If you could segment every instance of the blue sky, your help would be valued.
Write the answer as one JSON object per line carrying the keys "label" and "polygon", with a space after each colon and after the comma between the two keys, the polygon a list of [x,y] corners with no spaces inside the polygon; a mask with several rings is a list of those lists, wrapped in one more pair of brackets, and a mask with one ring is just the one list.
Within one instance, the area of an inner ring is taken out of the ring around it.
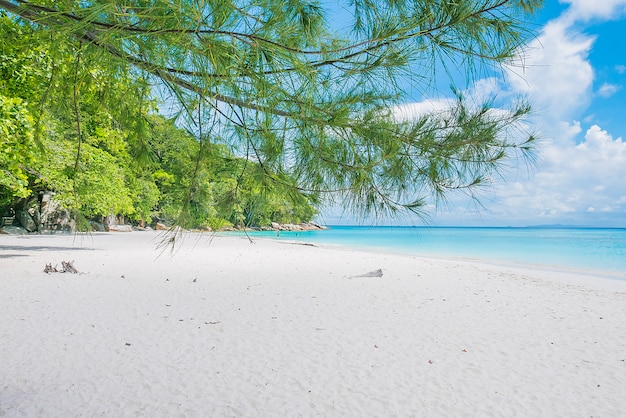
{"label": "blue sky", "polygon": [[[527,45],[523,68],[512,68],[497,77],[480,80],[470,90],[475,94],[494,93],[503,98],[525,94],[534,105],[535,113],[531,121],[541,138],[536,166],[529,172],[525,164],[512,162],[506,173],[506,181],[497,183],[480,193],[481,207],[466,197],[455,195],[445,207],[431,208],[430,225],[518,226],[556,224],[607,227],[626,227],[626,144],[623,140],[626,136],[626,18],[626,0],[546,0],[544,7],[534,18],[533,24],[538,36]],[[326,223],[354,223],[355,219],[339,210],[328,210],[319,220]],[[404,219],[395,223],[420,224],[419,220]],[[419,108],[425,102],[414,102],[407,105]],[[445,101],[446,97],[438,97],[432,100]]]}

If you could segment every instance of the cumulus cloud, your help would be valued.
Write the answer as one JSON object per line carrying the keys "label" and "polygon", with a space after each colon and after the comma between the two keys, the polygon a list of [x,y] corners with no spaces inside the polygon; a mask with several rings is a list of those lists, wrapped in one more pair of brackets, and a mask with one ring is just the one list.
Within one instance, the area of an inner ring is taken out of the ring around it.
{"label": "cumulus cloud", "polygon": [[573,32],[566,23],[560,20],[556,20],[547,24],[538,38],[532,41],[528,46],[524,61],[524,68],[508,67],[508,80],[514,90],[528,95],[542,113],[546,113],[554,119],[562,119],[575,110],[583,108],[589,104],[591,90],[594,77],[593,70],[587,58],[594,41],[593,37]]}
{"label": "cumulus cloud", "polygon": [[604,171],[615,172],[610,169],[626,166],[626,146],[621,137],[614,140],[610,134],[606,131],[601,129],[598,125],[594,125],[588,129],[585,138],[586,141],[576,146],[576,149],[591,153],[592,158],[598,159],[603,162],[607,161],[612,165],[600,167]]}
{"label": "cumulus cloud", "polygon": [[483,199],[484,206],[480,207],[467,200],[458,199],[446,210],[441,212],[436,219],[440,224],[492,224],[517,226],[562,223],[566,224],[626,226],[626,184],[623,180],[626,176],[626,143],[620,138],[615,139],[606,131],[595,125],[585,131],[581,142],[577,144],[576,138],[583,133],[579,121],[568,124],[561,124],[561,136],[557,139],[546,139],[543,143],[537,168],[531,175],[519,169],[510,172],[507,182],[496,185]]}
{"label": "cumulus cloud", "polygon": [[626,227],[626,144],[621,137],[615,138],[596,124],[583,131],[579,122],[561,123],[559,137],[544,139],[536,169],[530,173],[522,164],[505,173],[506,181],[497,183],[477,194],[479,201],[463,195],[453,196],[446,206],[439,208],[431,220],[438,225],[504,225],[521,226],[545,224],[563,224]]}
{"label": "cumulus cloud", "polygon": [[563,18],[575,20],[586,21],[594,19],[609,20],[617,18],[626,12],[626,0],[561,0],[561,2],[569,4],[570,6]]}

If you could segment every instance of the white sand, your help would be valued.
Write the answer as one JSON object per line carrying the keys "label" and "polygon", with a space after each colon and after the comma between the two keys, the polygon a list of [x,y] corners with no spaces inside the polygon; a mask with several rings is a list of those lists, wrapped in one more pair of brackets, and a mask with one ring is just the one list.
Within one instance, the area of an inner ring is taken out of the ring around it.
{"label": "white sand", "polygon": [[[500,267],[453,260],[436,260],[350,251],[258,240],[252,246],[246,239],[189,235],[173,259],[166,253],[157,259],[153,232],[87,236],[0,236],[0,417],[137,417],[375,417],[511,416],[532,417],[623,417],[626,413],[626,282],[525,268]],[[61,260],[72,261],[81,274],[43,274],[46,262],[61,265]],[[383,278],[348,278],[380,268],[385,272]]]}

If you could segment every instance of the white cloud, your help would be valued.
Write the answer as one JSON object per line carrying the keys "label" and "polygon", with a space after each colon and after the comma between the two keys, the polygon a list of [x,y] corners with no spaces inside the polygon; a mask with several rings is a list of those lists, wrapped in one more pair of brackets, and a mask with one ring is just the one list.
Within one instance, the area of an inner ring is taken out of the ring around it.
{"label": "white cloud", "polygon": [[598,96],[599,95],[602,97],[607,98],[613,95],[621,89],[621,87],[617,85],[606,83],[605,83],[599,88],[598,92]]}
{"label": "white cloud", "polygon": [[[444,98],[434,100],[434,99],[417,102],[407,103],[395,106],[391,110],[393,115],[399,120],[411,120],[432,112],[448,112],[452,106],[456,104],[456,98]],[[477,81],[472,87],[462,92],[466,103],[470,107],[474,106],[479,107],[490,100],[495,97],[500,98],[507,96],[510,92],[503,90],[500,81],[495,78],[486,78]],[[498,110],[494,109],[494,112]]]}
{"label": "white cloud", "polygon": [[615,216],[614,222],[620,222],[623,226],[626,209],[626,184],[623,180],[626,176],[626,145],[621,138],[614,139],[610,134],[596,125],[588,129],[584,136],[584,141],[576,145],[576,134],[579,130],[579,124],[573,123],[568,130],[563,130],[561,138],[555,141],[547,141],[541,152],[542,158],[534,175],[529,179],[515,182],[514,187],[507,185],[500,187],[497,192],[499,203],[513,215],[523,219],[530,224],[534,218],[539,223],[562,222],[564,218],[576,223],[585,222],[592,223],[598,220],[598,213],[602,212],[606,216]]}
{"label": "white cloud", "polygon": [[[576,148],[590,153],[590,157],[594,157],[596,154],[601,153],[600,159],[604,162],[617,162],[619,164],[623,164],[626,171],[626,143],[624,143],[621,137],[614,140],[610,134],[606,131],[601,129],[598,125],[593,125],[587,132],[585,136],[586,141],[576,146]],[[613,167],[602,166],[601,169],[606,170]]]}
{"label": "white cloud", "polygon": [[487,101],[495,96],[500,98],[508,93],[502,89],[501,81],[494,77],[479,80],[469,89],[464,92],[465,96],[472,98],[473,102],[480,103]]}
{"label": "white cloud", "polygon": [[414,119],[434,111],[436,112],[441,111],[446,111],[454,103],[454,99],[443,99],[439,100],[427,100],[420,102],[408,103],[396,106],[392,110],[393,115],[399,120],[409,120]]}
{"label": "white cloud", "polygon": [[562,3],[566,3],[570,5],[570,7],[566,13],[565,18],[574,20],[585,21],[594,19],[609,20],[617,18],[626,12],[626,0],[561,0]]}
{"label": "white cloud", "polygon": [[[518,219],[520,224],[561,223],[626,225],[626,146],[621,137],[615,139],[598,125],[593,125],[584,132],[580,122],[575,121],[588,107],[593,97],[594,71],[588,58],[596,38],[580,32],[580,23],[596,19],[613,19],[626,12],[626,0],[566,0],[570,7],[564,15],[548,23],[537,38],[529,44],[524,59],[525,67],[521,77],[512,69],[507,73],[512,91],[528,94],[535,105],[537,123],[544,139],[539,151],[540,159],[533,174],[526,177],[514,172],[509,175],[510,182],[496,187],[489,214],[492,220],[500,218],[500,224],[513,224],[512,219]],[[607,83],[599,88],[596,94],[602,97],[610,97],[622,87]],[[626,73],[626,64],[614,68],[621,73]]]}
{"label": "white cloud", "polygon": [[556,20],[547,24],[539,37],[530,43],[523,59],[525,66],[520,74],[519,68],[509,67],[508,72],[508,78],[513,89],[519,92],[528,94],[540,112],[546,114],[555,120],[560,120],[565,118],[574,111],[583,108],[589,104],[590,96],[594,75],[593,69],[587,59],[595,38],[573,32],[564,21]]}
{"label": "white cloud", "polygon": [[497,184],[483,196],[484,208],[478,208],[466,199],[458,198],[453,200],[450,210],[442,210],[434,219],[437,224],[467,224],[527,225],[559,223],[589,225],[626,226],[626,144],[621,137],[615,138],[595,124],[583,132],[579,122],[557,124],[552,131],[558,133],[555,137],[545,139],[542,144],[536,168],[530,175],[520,167],[509,172],[505,182]]}

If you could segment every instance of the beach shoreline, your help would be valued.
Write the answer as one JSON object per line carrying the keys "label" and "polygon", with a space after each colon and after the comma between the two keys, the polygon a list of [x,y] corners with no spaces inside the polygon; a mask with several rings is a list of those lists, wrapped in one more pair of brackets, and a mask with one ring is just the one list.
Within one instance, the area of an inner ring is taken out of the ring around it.
{"label": "beach shoreline", "polygon": [[[269,237],[257,237],[251,236],[252,240],[264,240],[292,245],[305,245],[320,247],[328,250],[351,251],[380,255],[389,255],[450,263],[450,262],[467,263],[471,265],[482,265],[488,268],[502,269],[523,274],[537,275],[541,277],[550,276],[550,280],[558,280],[564,283],[575,284],[591,288],[598,289],[621,291],[626,291],[626,273],[616,271],[562,266],[563,265],[510,261],[494,258],[423,254],[414,254],[407,252],[395,251],[391,249],[368,247],[353,247],[339,244],[319,243],[312,241],[288,240],[279,240]],[[217,236],[228,237],[228,234],[221,233]]]}
{"label": "beach shoreline", "polygon": [[[255,239],[206,234],[187,234],[172,254],[155,250],[160,236],[152,231],[66,236],[0,236],[0,416],[509,416],[619,416],[626,408],[626,283],[560,271],[540,270],[533,266],[505,266],[460,259],[438,259]],[[46,263],[60,264],[71,260],[80,273],[43,273]],[[383,277],[359,277],[382,268]]]}
{"label": "beach shoreline", "polygon": [[594,228],[512,228],[490,227],[389,227],[331,226],[327,231],[277,234],[250,232],[251,237],[267,237],[278,240],[306,241],[320,245],[347,247],[371,252],[413,255],[421,257],[452,259],[464,259],[495,264],[525,266],[548,270],[562,270],[577,274],[583,273],[594,276],[601,276],[621,280],[626,279],[626,229]]}

